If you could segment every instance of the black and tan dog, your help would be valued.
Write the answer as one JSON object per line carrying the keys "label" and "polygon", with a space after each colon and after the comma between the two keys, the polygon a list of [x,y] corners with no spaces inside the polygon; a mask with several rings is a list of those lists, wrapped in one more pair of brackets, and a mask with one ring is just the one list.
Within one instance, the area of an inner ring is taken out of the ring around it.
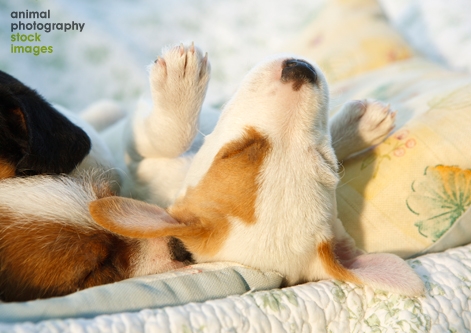
{"label": "black and tan dog", "polygon": [[83,129],[71,122],[68,118],[58,111],[35,91],[8,74],[0,71],[0,178],[5,178],[13,176],[23,176],[39,174],[52,174],[69,173],[80,164],[90,152],[92,144],[89,136]]}

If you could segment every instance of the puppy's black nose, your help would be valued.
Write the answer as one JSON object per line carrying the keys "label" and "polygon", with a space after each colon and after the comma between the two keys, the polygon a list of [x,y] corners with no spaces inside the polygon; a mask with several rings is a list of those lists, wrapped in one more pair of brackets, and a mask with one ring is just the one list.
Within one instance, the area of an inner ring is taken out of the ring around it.
{"label": "puppy's black nose", "polygon": [[309,63],[303,60],[297,59],[288,59],[283,62],[282,67],[281,81],[286,82],[293,82],[293,90],[299,90],[304,83],[308,83],[315,84],[317,80],[317,75],[315,70],[313,66]]}

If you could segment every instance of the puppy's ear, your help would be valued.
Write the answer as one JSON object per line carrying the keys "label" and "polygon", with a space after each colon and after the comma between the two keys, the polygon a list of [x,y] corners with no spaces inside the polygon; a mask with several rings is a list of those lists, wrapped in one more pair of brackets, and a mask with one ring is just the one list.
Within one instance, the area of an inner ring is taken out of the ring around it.
{"label": "puppy's ear", "polygon": [[84,159],[91,149],[91,142],[87,134],[79,127],[74,124],[33,91],[31,91],[21,96],[22,109],[25,115],[26,125],[28,132],[29,151],[21,160],[18,165],[18,170],[20,174],[49,174],[70,173]]}
{"label": "puppy's ear", "polygon": [[89,203],[89,210],[95,222],[111,232],[127,237],[138,238],[152,238],[170,236],[179,237],[191,233],[192,226],[188,226],[181,224],[160,207],[143,202],[127,198],[119,197],[106,197]]}
{"label": "puppy's ear", "polygon": [[0,116],[3,120],[1,131],[7,130],[9,134],[8,139],[10,143],[0,145],[0,153],[11,157],[11,153],[6,151],[14,142],[21,147],[21,156],[14,155],[16,170],[17,175],[49,174],[70,173],[85,157],[91,149],[91,143],[87,134],[53,107],[36,92],[6,73],[0,71]]}
{"label": "puppy's ear", "polygon": [[424,283],[408,264],[402,259],[395,255],[386,253],[364,254],[354,248],[354,243],[347,238],[336,244],[334,252],[317,250],[325,268],[326,263],[337,269],[331,269],[330,274],[333,278],[340,278],[335,276],[338,271],[343,271],[346,276],[339,279],[364,284],[376,289],[387,291],[407,296],[419,296],[424,294]]}
{"label": "puppy's ear", "polygon": [[27,153],[29,145],[28,140],[28,135],[26,125],[26,121],[19,102],[17,101],[15,97],[2,87],[0,87],[0,178],[11,177],[16,175],[16,167],[18,163],[24,156]]}

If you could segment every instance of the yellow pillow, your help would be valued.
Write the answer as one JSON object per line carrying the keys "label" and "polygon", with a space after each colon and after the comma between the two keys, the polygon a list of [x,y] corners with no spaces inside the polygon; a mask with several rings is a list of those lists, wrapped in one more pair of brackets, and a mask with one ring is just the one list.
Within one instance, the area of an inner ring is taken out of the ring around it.
{"label": "yellow pillow", "polygon": [[344,102],[353,99],[374,98],[390,104],[398,112],[396,130],[384,143],[349,160],[345,161],[337,194],[339,215],[349,233],[356,241],[359,247],[369,252],[392,252],[404,257],[432,251],[437,251],[471,242],[471,98],[471,76],[450,72],[415,55],[412,49],[390,25],[375,0],[328,0],[312,20],[311,24],[285,50],[315,60],[325,73],[331,86],[332,99],[331,104],[333,115]]}
{"label": "yellow pillow", "polygon": [[437,251],[471,242],[471,156],[471,76],[447,71],[423,59],[413,58],[337,84],[330,87],[336,107],[349,99],[375,98],[388,103],[397,111],[397,130],[381,144],[374,148],[345,161],[337,194],[339,215],[349,233],[356,241],[359,247],[369,252],[392,252],[404,257],[431,251]]}
{"label": "yellow pillow", "polygon": [[312,23],[289,45],[285,47],[284,51],[299,54],[316,61],[322,69],[330,83],[354,76],[361,73],[382,67],[393,62],[409,58],[415,54],[411,48],[393,28],[388,23],[379,6],[375,0],[328,0],[312,19]]}

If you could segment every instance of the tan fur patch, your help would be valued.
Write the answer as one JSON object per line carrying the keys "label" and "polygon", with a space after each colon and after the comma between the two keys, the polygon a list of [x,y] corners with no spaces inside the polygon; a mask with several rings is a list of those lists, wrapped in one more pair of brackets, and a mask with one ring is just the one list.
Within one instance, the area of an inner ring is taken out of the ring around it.
{"label": "tan fur patch", "polygon": [[222,147],[205,176],[196,186],[187,190],[186,196],[169,208],[169,213],[177,220],[186,225],[201,226],[194,233],[185,237],[174,235],[183,241],[190,251],[199,254],[213,255],[219,250],[228,235],[230,227],[228,219],[229,216],[237,217],[247,224],[252,224],[256,222],[255,209],[258,187],[257,180],[263,162],[271,147],[266,137],[250,126],[243,137],[239,140],[231,142]]}
{"label": "tan fur patch", "polygon": [[134,241],[125,240],[104,230],[80,228],[72,224],[60,223],[37,219],[32,219],[27,222],[19,222],[25,216],[16,216],[11,212],[0,210],[0,299],[4,301],[23,301],[48,297],[65,295],[85,288],[121,280],[129,277],[130,271],[131,254],[137,245]]}
{"label": "tan fur patch", "polygon": [[19,123],[21,127],[21,128],[25,133],[27,130],[26,123],[24,115],[22,111],[18,108],[17,109],[13,109],[12,112],[15,116],[19,118],[20,122]]}
{"label": "tan fur patch", "polygon": [[14,166],[9,163],[5,161],[0,159],[0,179],[9,178],[14,177],[16,173],[15,170]]}
{"label": "tan fur patch", "polygon": [[331,243],[325,242],[318,245],[317,250],[320,259],[322,264],[328,275],[335,279],[346,281],[358,284],[362,282],[350,271],[340,264],[335,255],[333,251]]}
{"label": "tan fur patch", "polygon": [[[16,174],[16,167],[7,161],[0,159],[0,179],[9,178],[14,177]],[[17,123],[20,127],[21,128],[16,128],[25,132],[25,134],[27,130],[26,125],[26,123],[23,112],[18,108],[16,109],[12,109],[11,111],[14,116],[12,117],[16,117],[18,121]]]}

